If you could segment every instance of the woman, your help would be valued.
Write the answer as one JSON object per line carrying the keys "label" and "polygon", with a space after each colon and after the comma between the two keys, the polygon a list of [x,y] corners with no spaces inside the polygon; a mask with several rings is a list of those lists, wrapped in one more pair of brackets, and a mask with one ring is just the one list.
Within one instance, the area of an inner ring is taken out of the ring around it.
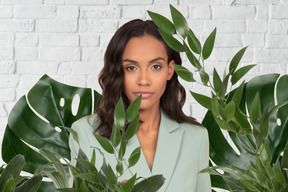
{"label": "woman", "polygon": [[[202,169],[208,167],[209,148],[207,131],[193,118],[185,115],[182,110],[185,100],[185,90],[178,81],[173,65],[177,64],[181,65],[181,61],[180,54],[169,47],[163,40],[156,25],[152,21],[132,20],[118,29],[108,45],[105,55],[104,62],[104,66],[99,77],[99,81],[103,91],[102,95],[97,107],[96,114],[89,117],[82,118],[73,124],[72,128],[78,132],[80,147],[90,159],[92,155],[91,146],[100,146],[92,134],[93,131],[109,139],[112,131],[114,109],[120,97],[122,97],[126,108],[137,97],[142,93],[142,98],[140,108],[140,123],[136,135],[132,137],[127,146],[126,154],[130,154],[136,147],[141,146],[142,152],[138,163],[122,176],[123,180],[128,179],[137,171],[137,176],[141,176],[146,178],[152,175],[161,174],[166,178],[165,182],[160,191],[193,191],[202,192],[211,191],[209,174],[205,173],[199,173]],[[77,156],[77,152],[79,148],[75,141],[70,137],[70,145],[72,153],[72,158]],[[114,156],[109,154],[105,154],[106,161],[114,167],[117,163]],[[102,163],[100,158],[98,158],[96,164],[101,165]]]}

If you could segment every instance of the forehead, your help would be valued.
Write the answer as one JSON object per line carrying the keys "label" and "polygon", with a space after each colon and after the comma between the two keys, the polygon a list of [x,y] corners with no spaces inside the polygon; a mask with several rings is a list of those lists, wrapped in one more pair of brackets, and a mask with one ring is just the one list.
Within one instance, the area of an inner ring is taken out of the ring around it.
{"label": "forehead", "polygon": [[122,57],[122,59],[142,57],[140,58],[151,58],[162,57],[166,59],[167,61],[167,54],[166,49],[163,43],[154,37],[149,35],[145,35],[141,37],[134,37],[129,40],[124,50]]}

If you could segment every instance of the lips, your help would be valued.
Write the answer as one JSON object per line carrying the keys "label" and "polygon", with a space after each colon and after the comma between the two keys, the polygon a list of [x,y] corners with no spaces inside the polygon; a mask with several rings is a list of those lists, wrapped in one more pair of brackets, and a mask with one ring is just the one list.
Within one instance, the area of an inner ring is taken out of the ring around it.
{"label": "lips", "polygon": [[142,94],[142,99],[145,99],[151,97],[154,93],[153,92],[141,91],[140,92],[136,92],[134,93],[137,97],[141,95],[139,94]]}

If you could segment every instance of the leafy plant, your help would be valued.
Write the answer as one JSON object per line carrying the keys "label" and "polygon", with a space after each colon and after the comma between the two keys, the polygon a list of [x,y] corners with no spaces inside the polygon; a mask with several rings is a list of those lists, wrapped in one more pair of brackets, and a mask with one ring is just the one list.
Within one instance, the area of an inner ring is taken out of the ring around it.
{"label": "leafy plant", "polygon": [[37,191],[40,185],[42,180],[42,176],[41,174],[35,175],[31,178],[21,176],[20,173],[22,170],[25,161],[23,156],[21,155],[16,155],[7,165],[5,168],[1,167],[0,184],[0,191],[3,192],[18,192],[22,191],[29,192],[33,192]]}
{"label": "leafy plant", "polygon": [[[68,143],[69,133],[64,127],[70,127],[73,122],[82,117],[90,114],[95,110],[96,104],[101,95],[89,88],[82,88],[70,86],[60,83],[52,79],[45,74],[33,87],[25,97],[25,95],[20,98],[14,106],[9,115],[8,122],[5,132],[2,144],[2,157],[5,162],[9,162],[12,158],[18,154],[22,154],[25,158],[25,162],[23,170],[33,174],[37,169],[37,168],[47,164],[48,160],[43,157],[39,152],[39,149],[47,149],[57,154],[66,159],[70,159],[70,149]],[[50,191],[55,188],[51,182],[42,182],[40,189],[40,191]],[[77,100],[77,94],[79,100],[78,109],[76,112],[72,112],[72,106]],[[64,170],[67,177],[69,177],[68,169],[67,165],[64,165]]]}
{"label": "leafy plant", "polygon": [[[123,182],[119,179],[123,173],[136,164],[139,160],[141,151],[140,147],[136,148],[130,155],[127,162],[124,158],[126,150],[126,144],[131,137],[136,134],[139,122],[139,115],[138,113],[141,101],[141,95],[131,103],[126,112],[124,106],[122,98],[119,101],[115,109],[114,116],[114,123],[111,137],[111,141],[109,141],[103,137],[97,134],[93,134],[103,149],[96,148],[103,154],[102,149],[108,153],[115,154],[116,161],[118,162],[114,170],[110,165],[106,163],[105,156],[103,155],[103,163],[101,168],[99,171],[95,166],[96,157],[95,148],[90,162],[80,148],[78,155],[76,166],[69,164],[70,171],[73,177],[73,187],[69,188],[65,175],[64,168],[60,162],[58,155],[46,150],[41,150],[40,153],[48,159],[50,163],[47,165],[53,165],[54,169],[50,169],[44,172],[52,179],[58,191],[80,191],[85,192],[94,191],[117,192],[131,192],[144,191],[155,192],[163,185],[165,180],[162,175],[154,175],[137,183],[136,180],[140,179],[142,178],[137,178],[137,173],[127,181]],[[74,138],[78,138],[78,133],[70,129],[69,129]],[[124,167],[126,163],[129,167]],[[42,173],[45,168],[44,169],[40,170]]]}
{"label": "leafy plant", "polygon": [[[172,17],[172,22],[163,16],[153,12],[148,11],[149,15],[159,28],[160,33],[169,46],[175,50],[180,52],[184,52],[201,80],[197,81],[192,72],[183,66],[175,65],[175,70],[180,77],[189,82],[196,82],[211,90],[211,97],[190,91],[191,94],[198,103],[209,110],[206,115],[202,123],[209,130],[211,167],[213,162],[216,166],[208,168],[202,171],[211,173],[212,186],[225,189],[232,191],[288,191],[288,136],[287,116],[288,110],[288,95],[285,91],[285,85],[287,85],[287,74],[281,77],[277,74],[271,74],[257,77],[251,80],[247,83],[243,82],[240,86],[236,87],[240,79],[256,65],[250,65],[239,68],[239,64],[247,48],[246,46],[238,52],[232,59],[229,64],[229,68],[223,72],[222,79],[214,67],[212,79],[209,77],[208,73],[205,69],[205,62],[210,56],[213,50],[216,36],[216,27],[211,33],[202,46],[192,29],[189,28],[186,20],[182,14],[170,4],[170,9]],[[221,129],[227,132],[235,145],[234,149],[229,145],[222,132]],[[276,98],[274,98],[274,89],[276,86]],[[233,150],[237,148],[239,150],[239,154]],[[218,170],[226,172],[222,175]]]}
{"label": "leafy plant", "polygon": [[[158,190],[164,184],[164,179],[162,175],[156,175],[138,182],[139,178],[135,174],[131,179],[124,183],[120,183],[118,180],[125,170],[123,164],[125,161],[124,157],[127,142],[136,132],[139,121],[139,117],[138,112],[141,100],[140,97],[131,104],[125,113],[123,102],[121,98],[115,110],[114,119],[114,124],[110,142],[95,133],[95,137],[101,145],[102,149],[117,156],[117,164],[115,173],[109,164],[104,161],[102,168],[98,171],[95,166],[95,155],[90,163],[84,153],[80,151],[76,166],[70,164],[67,159],[70,159],[70,150],[68,144],[68,139],[70,131],[77,138],[77,133],[69,128],[74,121],[84,116],[92,114],[95,109],[97,101],[101,95],[96,92],[86,88],[79,88],[66,85],[57,82],[46,75],[44,75],[29,92],[27,98],[24,96],[16,103],[9,115],[8,122],[2,146],[2,154],[4,161],[18,154],[26,155],[28,160],[22,163],[23,166],[18,168],[19,174],[22,169],[37,174],[42,174],[50,178],[54,182],[42,182],[39,191],[50,191],[56,189],[59,191],[121,191],[126,192],[144,190],[153,192]],[[128,169],[136,164],[140,156],[140,147],[133,151],[128,160]],[[81,99],[76,113],[72,113],[73,98],[77,93]],[[71,189],[68,181],[71,176],[68,172],[69,168],[74,178],[74,183]],[[92,104],[93,92],[94,94],[94,108]],[[9,179],[9,185],[14,180]]]}

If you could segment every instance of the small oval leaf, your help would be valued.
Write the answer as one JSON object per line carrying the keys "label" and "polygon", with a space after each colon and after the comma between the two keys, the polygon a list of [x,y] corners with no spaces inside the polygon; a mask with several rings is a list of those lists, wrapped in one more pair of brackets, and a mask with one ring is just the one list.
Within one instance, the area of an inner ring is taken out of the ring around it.
{"label": "small oval leaf", "polygon": [[138,161],[140,157],[141,153],[141,147],[139,147],[135,149],[131,154],[128,160],[129,166],[128,166],[129,168],[135,165]]}
{"label": "small oval leaf", "polygon": [[169,46],[170,47],[176,51],[181,52],[185,52],[185,47],[176,39],[171,35],[164,32],[160,30],[159,31],[162,37]]}
{"label": "small oval leaf", "polygon": [[158,27],[160,30],[166,32],[168,34],[176,34],[176,30],[172,22],[165,17],[156,13],[149,11],[147,11],[149,15],[153,21]]}
{"label": "small oval leaf", "polygon": [[180,65],[175,64],[174,67],[175,71],[179,77],[180,76],[183,80],[190,82],[195,82],[195,80],[192,73],[186,68]]}
{"label": "small oval leaf", "polygon": [[184,38],[188,35],[189,31],[189,28],[187,22],[185,18],[176,8],[171,5],[170,4],[170,8],[172,19],[174,23],[176,29],[179,34]]}
{"label": "small oval leaf", "polygon": [[203,59],[206,60],[211,54],[214,47],[214,45],[216,34],[216,28],[215,28],[210,35],[209,35],[204,44],[202,54]]}
{"label": "small oval leaf", "polygon": [[109,153],[112,154],[114,153],[114,149],[110,142],[108,140],[101,136],[95,133],[93,133],[95,137],[104,150]]}

